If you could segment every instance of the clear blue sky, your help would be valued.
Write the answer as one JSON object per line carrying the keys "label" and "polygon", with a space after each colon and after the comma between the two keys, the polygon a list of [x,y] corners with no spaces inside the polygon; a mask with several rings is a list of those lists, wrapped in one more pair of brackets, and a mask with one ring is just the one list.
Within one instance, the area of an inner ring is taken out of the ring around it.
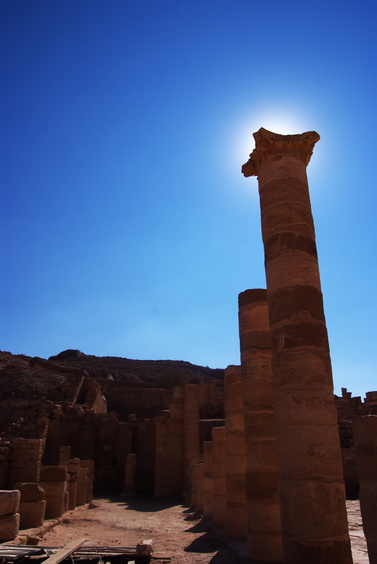
{"label": "clear blue sky", "polygon": [[335,393],[345,386],[357,396],[377,388],[376,329],[376,184],[375,175],[377,3],[371,1],[255,2],[248,0],[1,0],[1,217],[0,348],[18,354],[47,357],[71,347],[98,356],[112,355],[138,359],[176,359],[217,368],[239,363],[237,294],[246,289],[266,286],[256,178],[245,179],[239,170],[254,147],[252,133],[262,126],[278,133],[298,133],[315,129],[320,135],[308,172],[334,373]]}

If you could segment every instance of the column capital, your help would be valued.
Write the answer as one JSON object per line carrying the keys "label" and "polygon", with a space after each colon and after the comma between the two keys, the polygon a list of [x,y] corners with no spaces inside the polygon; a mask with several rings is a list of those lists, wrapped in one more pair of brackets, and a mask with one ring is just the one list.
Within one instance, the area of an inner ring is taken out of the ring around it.
{"label": "column capital", "polygon": [[301,160],[307,166],[310,160],[315,144],[320,138],[319,134],[315,131],[311,131],[300,134],[290,135],[284,135],[273,133],[261,127],[258,131],[253,134],[255,141],[255,148],[251,154],[249,159],[242,167],[242,172],[245,177],[253,176],[257,176],[259,164],[269,157],[275,155],[289,154]]}

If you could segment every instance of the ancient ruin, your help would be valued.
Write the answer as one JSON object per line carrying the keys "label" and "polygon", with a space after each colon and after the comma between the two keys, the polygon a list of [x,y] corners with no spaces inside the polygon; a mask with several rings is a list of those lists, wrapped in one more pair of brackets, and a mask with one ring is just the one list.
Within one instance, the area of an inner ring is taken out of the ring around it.
{"label": "ancient ruin", "polygon": [[262,129],[254,134],[256,146],[242,170],[245,176],[258,176],[267,289],[247,289],[238,295],[240,365],[215,370],[175,361],[140,361],[107,357],[101,359],[69,350],[47,360],[0,352],[0,542],[10,542],[25,531],[43,527],[43,522],[61,517],[68,510],[90,503],[96,493],[109,490],[129,499],[142,496],[182,499],[205,522],[220,528],[228,538],[245,540],[250,561],[277,564],[352,564],[345,500],[359,495],[370,562],[377,563],[375,515],[377,507],[377,392],[369,392],[363,401],[343,388],[341,397],[334,396],[330,359],[306,169],[319,136],[314,131],[300,135],[278,135]]}

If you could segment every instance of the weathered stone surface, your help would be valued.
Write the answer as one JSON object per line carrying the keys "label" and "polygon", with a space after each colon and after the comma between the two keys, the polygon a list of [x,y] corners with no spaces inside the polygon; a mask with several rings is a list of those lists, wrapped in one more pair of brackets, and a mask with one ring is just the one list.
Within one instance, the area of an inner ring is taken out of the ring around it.
{"label": "weathered stone surface", "polygon": [[0,490],[0,515],[8,515],[17,513],[18,511],[20,500],[20,494],[19,490]]}

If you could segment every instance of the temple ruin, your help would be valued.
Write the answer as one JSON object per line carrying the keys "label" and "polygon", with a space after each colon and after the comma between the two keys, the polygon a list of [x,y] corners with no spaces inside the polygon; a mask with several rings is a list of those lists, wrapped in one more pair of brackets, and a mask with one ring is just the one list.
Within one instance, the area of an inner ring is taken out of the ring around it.
{"label": "temple ruin", "polygon": [[377,500],[377,392],[368,392],[364,402],[343,388],[341,397],[334,396],[329,349],[306,170],[319,135],[313,131],[299,135],[278,135],[262,128],[254,134],[256,146],[242,170],[245,177],[258,176],[267,288],[245,290],[238,295],[240,365],[214,371],[182,363],[141,364],[123,359],[94,359],[76,351],[67,351],[48,360],[0,353],[2,386],[0,403],[0,543],[14,539],[22,529],[36,527],[92,500],[94,491],[111,490],[126,496],[179,497],[196,510],[196,514],[222,528],[229,538],[247,540],[249,561],[276,564],[352,564],[345,498],[359,495],[370,562],[377,564],[377,543],[375,521]]}

